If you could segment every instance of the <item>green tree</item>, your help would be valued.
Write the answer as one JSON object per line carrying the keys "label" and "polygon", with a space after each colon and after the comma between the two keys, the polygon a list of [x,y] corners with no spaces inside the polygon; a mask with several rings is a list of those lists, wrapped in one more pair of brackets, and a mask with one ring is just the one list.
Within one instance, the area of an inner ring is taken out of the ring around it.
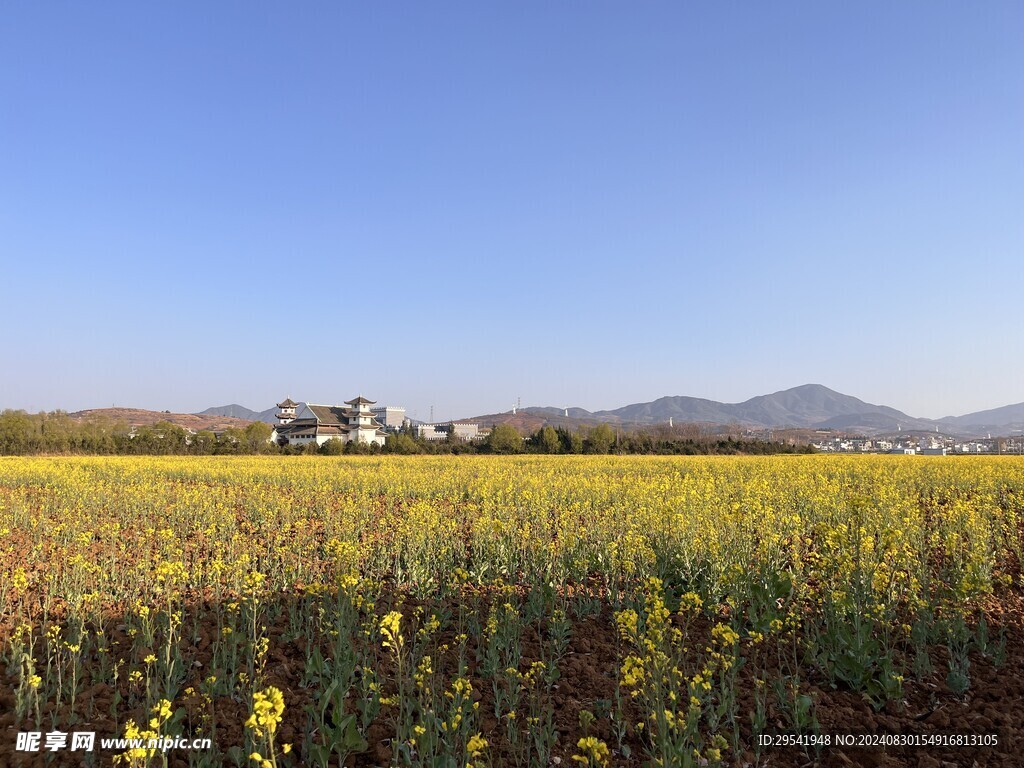
{"label": "green tree", "polygon": [[495,453],[517,453],[521,451],[522,447],[522,438],[518,431],[512,426],[508,424],[500,424],[493,427],[490,434],[488,436],[486,444],[491,451]]}
{"label": "green tree", "polygon": [[546,425],[539,431],[537,441],[536,441],[541,452],[549,454],[559,453],[562,447],[558,432],[551,425]]}
{"label": "green tree", "polygon": [[583,452],[584,446],[584,442],[583,438],[578,431],[571,431],[565,427],[560,427],[556,430],[560,441],[562,450],[564,453],[579,454]]}
{"label": "green tree", "polygon": [[215,449],[215,453],[220,454],[228,454],[239,453],[244,445],[244,433],[236,427],[229,427],[218,436],[217,445]]}
{"label": "green tree", "polygon": [[76,442],[76,427],[69,419],[66,412],[58,410],[51,413],[39,413],[39,420],[41,447],[47,453],[68,453]]}
{"label": "green tree", "polygon": [[252,453],[259,453],[266,452],[272,448],[269,441],[273,428],[268,424],[261,422],[253,422],[245,427],[243,431],[243,440],[246,445],[248,451]]}
{"label": "green tree", "polygon": [[150,426],[144,426],[138,427],[132,442],[133,453],[155,455],[163,455],[182,454],[186,452],[188,436],[188,432],[184,428],[167,421],[160,421]]}
{"label": "green tree", "polygon": [[603,454],[608,454],[615,440],[615,434],[611,427],[607,424],[599,424],[591,429],[587,437],[585,446],[588,453]]}
{"label": "green tree", "polygon": [[198,455],[208,455],[213,453],[216,447],[217,440],[215,434],[210,430],[200,430],[191,438],[190,453]]}
{"label": "green tree", "polygon": [[5,410],[0,415],[0,454],[9,455],[19,455],[31,452],[33,448],[35,428],[31,418],[25,411]]}
{"label": "green tree", "polygon": [[413,437],[409,434],[401,432],[397,434],[389,434],[386,439],[385,448],[388,452],[399,454],[416,454],[421,452],[421,447]]}
{"label": "green tree", "polygon": [[323,443],[319,448],[319,453],[322,455],[337,456],[342,455],[345,451],[345,444],[343,441],[336,438],[332,438]]}

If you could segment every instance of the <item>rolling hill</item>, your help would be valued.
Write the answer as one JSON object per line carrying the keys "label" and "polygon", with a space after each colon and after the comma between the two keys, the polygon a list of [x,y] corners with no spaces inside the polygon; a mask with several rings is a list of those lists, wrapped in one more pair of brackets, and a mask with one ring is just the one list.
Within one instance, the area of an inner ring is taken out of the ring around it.
{"label": "rolling hill", "polygon": [[[580,408],[567,409],[550,407],[530,407],[521,409],[520,414],[528,414],[553,425],[582,425],[600,423],[640,426],[667,423],[671,418],[675,424],[696,423],[711,425],[735,425],[750,428],[826,429],[875,435],[907,431],[933,431],[937,428],[944,433],[965,436],[980,436],[988,432],[1007,434],[1024,427],[1024,403],[962,416],[937,420],[914,417],[889,406],[872,404],[817,384],[807,384],[770,394],[757,396],[740,403],[724,403],[708,399],[682,396],[668,396],[649,402],[631,404],[615,409],[590,412]],[[476,418],[483,424],[507,420],[508,414],[493,414]]]}
{"label": "rolling hill", "polygon": [[235,418],[242,419],[249,421],[261,421],[265,423],[273,424],[277,423],[276,414],[278,410],[276,406],[260,412],[257,412],[237,404],[225,405],[227,406],[211,407],[195,415],[202,416],[214,416]]}
{"label": "rolling hill", "polygon": [[252,420],[225,416],[196,414],[183,414],[132,408],[104,408],[79,411],[68,414],[70,418],[79,421],[105,421],[117,423],[124,423],[130,426],[150,426],[163,420],[194,431],[205,430],[219,431],[232,427],[243,428],[252,422]]}

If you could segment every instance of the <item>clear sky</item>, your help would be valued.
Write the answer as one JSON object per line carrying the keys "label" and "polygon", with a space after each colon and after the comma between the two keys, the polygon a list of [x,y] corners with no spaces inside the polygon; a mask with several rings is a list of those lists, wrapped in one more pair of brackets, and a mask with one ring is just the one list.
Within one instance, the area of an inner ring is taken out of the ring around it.
{"label": "clear sky", "polygon": [[190,411],[236,402],[259,411],[283,398],[334,403],[359,394],[438,420],[506,410],[513,404],[612,408],[678,393],[732,402],[810,382],[929,418],[1024,401],[1024,5],[1019,2],[784,3],[574,2],[71,3],[10,0],[0,14],[0,338],[0,406],[33,410],[123,406]]}

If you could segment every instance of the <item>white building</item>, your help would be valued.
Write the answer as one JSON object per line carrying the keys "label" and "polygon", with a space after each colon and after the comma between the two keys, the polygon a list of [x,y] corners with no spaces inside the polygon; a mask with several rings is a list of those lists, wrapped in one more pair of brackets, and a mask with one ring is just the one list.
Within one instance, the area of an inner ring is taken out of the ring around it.
{"label": "white building", "polygon": [[455,438],[466,441],[471,441],[479,438],[479,425],[474,423],[459,423],[453,422],[451,425],[451,433]]}
{"label": "white building", "polygon": [[464,441],[472,441],[482,436],[478,424],[471,423],[446,422],[437,424],[419,424],[416,428],[417,436],[428,441],[435,441],[446,440],[450,437]]}
{"label": "white building", "polygon": [[987,444],[979,442],[966,442],[956,447],[961,453],[985,453],[990,451],[990,448]]}
{"label": "white building", "polygon": [[305,403],[300,406],[288,400],[278,405],[281,411],[278,415],[279,421],[271,435],[271,441],[281,445],[306,445],[310,443],[321,445],[334,438],[344,443],[352,442],[384,446],[386,433],[369,408],[374,402],[360,396],[353,400],[345,402],[345,406],[333,406]]}
{"label": "white building", "polygon": [[441,424],[418,424],[416,427],[416,433],[419,438],[429,441],[438,441],[447,439],[448,435],[447,425]]}
{"label": "white building", "polygon": [[393,431],[399,430],[403,425],[405,421],[405,408],[396,406],[378,406],[370,409],[372,414],[376,419],[386,430]]}

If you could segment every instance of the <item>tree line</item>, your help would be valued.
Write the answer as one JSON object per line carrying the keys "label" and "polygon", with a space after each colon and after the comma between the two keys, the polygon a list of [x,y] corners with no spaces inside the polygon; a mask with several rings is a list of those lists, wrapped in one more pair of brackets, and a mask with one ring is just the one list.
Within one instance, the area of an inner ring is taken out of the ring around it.
{"label": "tree line", "polygon": [[[783,453],[814,453],[813,446],[722,435],[705,434],[699,429],[659,426],[637,429],[616,429],[606,423],[587,428],[571,429],[546,425],[525,437],[510,424],[493,425],[484,441],[466,442],[456,438],[439,441],[426,441],[416,437],[412,429],[404,429],[397,434],[389,436],[382,452],[409,454],[425,453],[538,454],[744,455],[757,455]],[[352,452],[367,452],[367,446],[351,446],[346,449]]]}
{"label": "tree line", "polygon": [[658,455],[722,455],[814,452],[810,446],[699,433],[682,427],[621,430],[606,424],[572,430],[565,427],[544,426],[525,437],[510,424],[494,425],[484,440],[467,442],[451,435],[447,440],[427,441],[417,436],[410,426],[387,436],[384,447],[331,440],[323,444],[277,446],[269,441],[273,427],[258,421],[241,428],[232,428],[216,433],[208,429],[194,432],[164,420],[151,425],[132,427],[123,422],[100,420],[77,421],[61,411],[33,414],[8,409],[0,413],[0,455],[76,454],[81,455],[228,455],[278,453],[286,455],[307,454],[333,455],[352,454],[635,454]]}
{"label": "tree line", "polygon": [[492,430],[488,439],[491,451],[502,453],[582,454],[697,455],[723,455],[793,453],[813,453],[812,446],[709,434],[704,434],[699,430],[659,426],[646,428],[617,429],[608,424],[600,424],[592,427],[573,430],[563,427],[544,426],[525,438],[521,438],[516,430],[508,425],[498,425]]}
{"label": "tree line", "polygon": [[191,431],[167,421],[161,421],[152,425],[132,427],[124,422],[105,420],[75,420],[63,411],[32,414],[19,410],[0,411],[0,455],[78,454],[83,455],[208,455],[245,454],[272,452],[277,448],[268,443],[272,427],[256,421],[243,428],[231,428],[218,433],[209,430]]}

